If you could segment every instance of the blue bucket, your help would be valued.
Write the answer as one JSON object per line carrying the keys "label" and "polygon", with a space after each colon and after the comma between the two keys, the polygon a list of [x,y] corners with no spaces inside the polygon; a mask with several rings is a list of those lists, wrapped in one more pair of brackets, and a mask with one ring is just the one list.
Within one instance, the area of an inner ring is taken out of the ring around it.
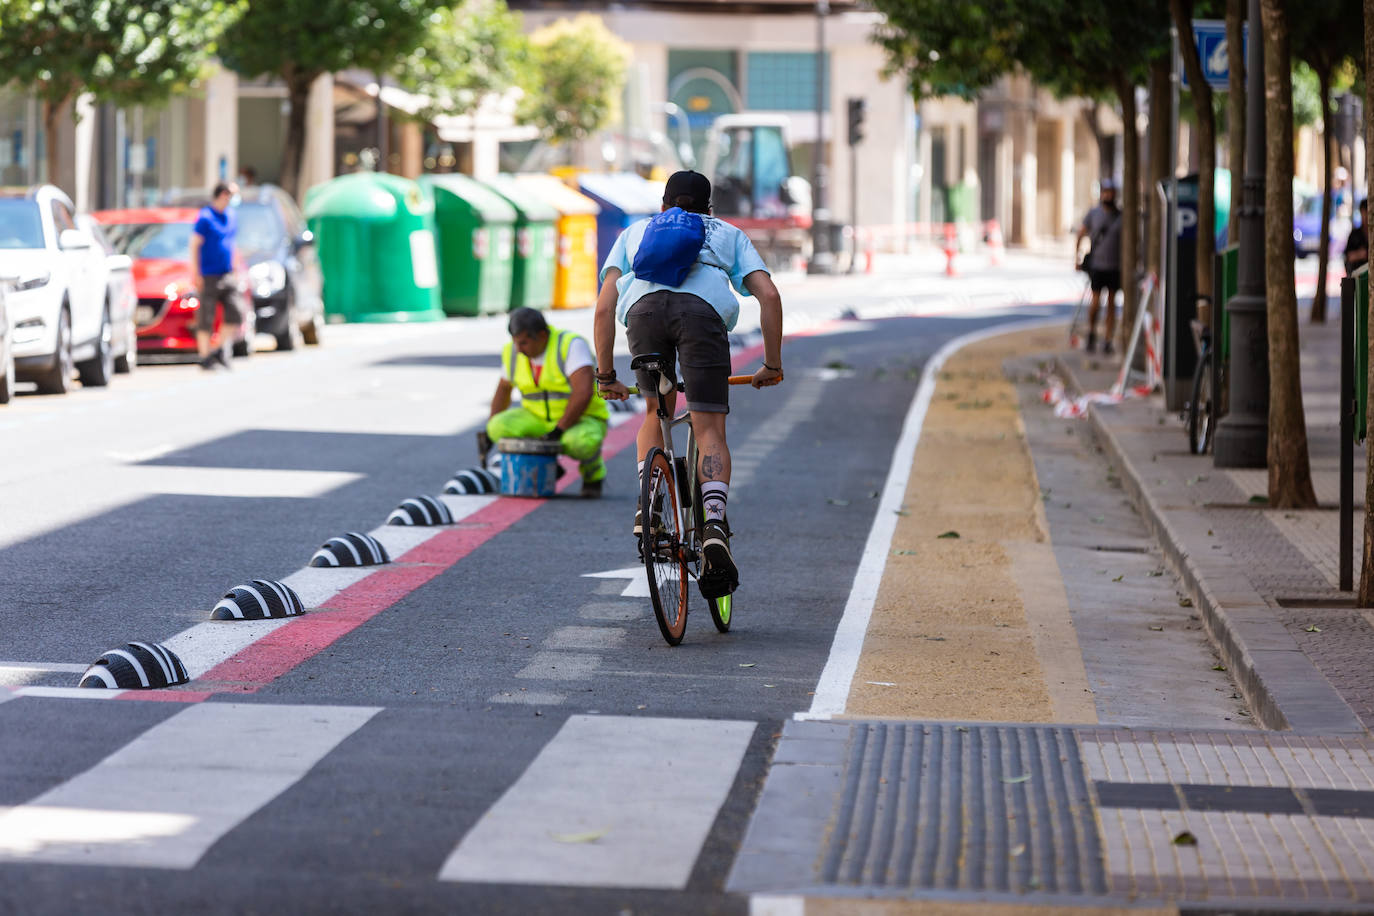
{"label": "blue bucket", "polygon": [[501,464],[501,494],[509,496],[536,498],[552,497],[555,492],[558,456],[561,448],[559,442],[540,439],[507,438],[499,441],[496,446],[502,455]]}

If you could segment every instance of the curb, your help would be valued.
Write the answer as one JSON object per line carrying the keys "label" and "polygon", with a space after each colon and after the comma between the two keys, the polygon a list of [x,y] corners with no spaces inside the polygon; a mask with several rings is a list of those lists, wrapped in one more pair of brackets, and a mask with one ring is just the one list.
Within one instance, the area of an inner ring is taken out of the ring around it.
{"label": "curb", "polygon": [[[1134,505],[1192,599],[1213,642],[1258,723],[1269,729],[1334,734],[1366,734],[1365,726],[1323,675],[1315,668],[1263,598],[1256,592],[1236,562],[1223,551],[1215,555],[1206,540],[1210,535],[1205,518],[1194,508],[1166,510],[1159,495],[1146,486],[1140,468],[1103,412],[1104,405],[1091,404],[1086,415],[1107,454],[1122,471],[1123,484]],[[1072,367],[1057,353],[1052,364],[1070,390],[1082,391]]]}

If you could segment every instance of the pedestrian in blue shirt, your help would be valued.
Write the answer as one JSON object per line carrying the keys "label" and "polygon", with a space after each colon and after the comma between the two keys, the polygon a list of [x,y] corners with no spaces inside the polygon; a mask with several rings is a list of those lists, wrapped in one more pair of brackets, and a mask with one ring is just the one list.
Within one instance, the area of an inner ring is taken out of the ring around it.
{"label": "pedestrian in blue shirt", "polygon": [[[200,211],[191,235],[190,256],[193,283],[199,290],[199,305],[196,316],[196,339],[201,368],[209,370],[218,366],[228,369],[230,365],[226,350],[237,337],[246,313],[239,277],[242,265],[236,251],[237,218],[231,204],[237,190],[233,184],[219,183],[214,188],[211,203]],[[223,321],[220,348],[211,353],[210,347],[217,307],[223,307]]]}

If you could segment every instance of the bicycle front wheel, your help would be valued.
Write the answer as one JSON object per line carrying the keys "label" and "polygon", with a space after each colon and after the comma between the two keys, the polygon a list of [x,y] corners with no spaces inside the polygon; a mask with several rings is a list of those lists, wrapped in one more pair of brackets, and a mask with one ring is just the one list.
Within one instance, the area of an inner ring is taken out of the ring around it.
{"label": "bicycle front wheel", "polygon": [[688,574],[683,550],[684,534],[681,530],[676,474],[663,449],[653,448],[645,459],[640,501],[642,525],[641,546],[651,598],[660,632],[669,645],[678,645],[684,636],[688,607]]}

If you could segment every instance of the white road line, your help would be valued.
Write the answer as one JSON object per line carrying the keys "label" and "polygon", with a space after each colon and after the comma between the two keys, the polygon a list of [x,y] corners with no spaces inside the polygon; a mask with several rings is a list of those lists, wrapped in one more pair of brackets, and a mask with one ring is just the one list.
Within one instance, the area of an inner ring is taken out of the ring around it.
{"label": "white road line", "polygon": [[501,692],[489,697],[487,702],[493,703],[550,706],[560,705],[566,701],[567,695],[549,692],[527,691],[513,691],[511,692]]}
{"label": "white road line", "polygon": [[853,677],[860,657],[868,625],[884,572],[900,508],[903,501],[926,413],[933,395],[938,372],[954,353],[971,344],[1008,333],[1064,324],[1063,317],[1006,323],[966,334],[945,343],[927,362],[894,451],[889,472],[842,617],[839,623],[809,711],[794,714],[796,720],[827,719],[844,713]]}
{"label": "white road line", "polygon": [[34,685],[19,688],[13,691],[12,696],[70,699],[113,700],[128,691],[120,689],[93,689],[74,687],[63,687]]}
{"label": "white road line", "polygon": [[362,478],[362,474],[347,472],[236,468],[139,465],[120,468],[116,473],[128,482],[120,484],[141,493],[252,498],[301,498],[318,497]]}
{"label": "white road line", "polygon": [[89,666],[85,664],[67,663],[0,661],[0,675],[7,671],[20,672],[56,672],[83,673]]}
{"label": "white road line", "polygon": [[756,724],[752,722],[578,715],[570,718],[519,778],[461,841],[440,870],[439,880],[544,885],[681,889],[686,886],[701,848],[731,786]]}
{"label": "white road line", "polygon": [[0,810],[0,861],[190,869],[216,841],[302,778],[315,764],[380,710],[374,708],[216,703],[193,706],[155,726],[90,769],[23,805]]}
{"label": "white road line", "polygon": [[578,680],[591,677],[603,661],[600,656],[577,653],[550,651],[537,651],[524,668],[515,674],[516,678],[527,679],[558,680]]}
{"label": "white road line", "polygon": [[163,641],[164,646],[178,655],[193,681],[258,640],[289,623],[291,618],[279,619],[231,621],[207,621],[191,627]]}
{"label": "white road line", "polygon": [[621,593],[621,597],[649,598],[650,594],[646,572],[641,565],[625,568],[594,573],[583,574],[583,577],[603,579],[626,579],[630,581]]}

